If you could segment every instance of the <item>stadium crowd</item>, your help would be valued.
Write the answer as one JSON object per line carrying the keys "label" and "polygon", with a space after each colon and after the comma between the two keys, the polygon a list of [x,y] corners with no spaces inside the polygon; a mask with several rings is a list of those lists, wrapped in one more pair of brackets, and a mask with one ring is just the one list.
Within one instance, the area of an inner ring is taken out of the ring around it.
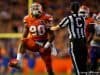
{"label": "stadium crowd", "polygon": [[[0,0],[0,33],[18,33],[22,32],[23,24],[22,20],[24,16],[28,13],[28,0]],[[6,75],[6,74],[8,71],[8,65],[9,59],[17,57],[16,56],[17,48],[19,41],[19,39],[14,39],[16,38],[11,39],[9,38],[3,39],[5,38],[0,38],[0,73],[1,73],[0,75]],[[69,9],[70,2],[74,1],[76,0],[36,0],[36,1],[41,3],[44,7],[46,12],[50,13],[49,14],[53,15],[54,19],[55,26],[64,16],[71,14],[70,13],[70,7]],[[56,35],[55,44],[57,48],[57,49],[61,51],[59,54],[62,56],[65,54],[66,54],[68,58],[69,57],[68,52],[66,52],[68,48],[66,47],[68,47],[68,39],[65,38],[68,37],[66,32],[63,32],[64,30],[65,29],[61,30],[55,32]],[[97,12],[100,12],[100,5],[99,7],[100,1],[98,0],[77,0],[79,1],[83,4],[87,5],[90,9],[90,13],[91,12],[93,18],[95,18]],[[27,60],[29,61],[28,64],[29,68],[33,68],[35,63],[35,59],[36,60],[32,55],[28,56],[26,53],[25,58],[26,58],[25,61]],[[67,42],[67,43],[64,43],[65,39]],[[38,57],[38,55],[37,53],[35,57]],[[15,70],[13,70],[12,73],[12,75],[14,71],[15,73]],[[57,33],[59,32],[59,35],[56,34]],[[62,40],[59,40],[60,39]]]}

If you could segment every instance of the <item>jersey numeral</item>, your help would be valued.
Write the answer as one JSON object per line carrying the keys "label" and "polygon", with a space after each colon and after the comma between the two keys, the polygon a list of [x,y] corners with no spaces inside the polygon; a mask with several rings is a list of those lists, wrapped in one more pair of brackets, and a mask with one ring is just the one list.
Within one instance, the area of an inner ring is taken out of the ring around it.
{"label": "jersey numeral", "polygon": [[46,30],[44,25],[37,25],[39,26],[32,25],[34,26],[30,26],[29,30],[32,34],[33,36],[36,35],[44,35],[46,31]]}

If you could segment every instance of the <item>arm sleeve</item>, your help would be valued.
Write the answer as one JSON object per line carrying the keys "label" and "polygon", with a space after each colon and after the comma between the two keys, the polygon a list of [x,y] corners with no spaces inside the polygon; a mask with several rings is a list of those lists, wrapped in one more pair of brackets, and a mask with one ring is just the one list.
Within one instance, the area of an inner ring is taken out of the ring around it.
{"label": "arm sleeve", "polygon": [[59,25],[61,28],[66,27],[69,23],[69,19],[66,17],[64,17],[59,24]]}

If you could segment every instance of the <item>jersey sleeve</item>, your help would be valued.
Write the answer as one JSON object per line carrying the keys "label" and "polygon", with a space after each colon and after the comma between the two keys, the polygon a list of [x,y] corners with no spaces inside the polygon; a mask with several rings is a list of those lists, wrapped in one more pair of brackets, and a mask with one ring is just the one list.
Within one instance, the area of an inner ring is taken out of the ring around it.
{"label": "jersey sleeve", "polygon": [[45,14],[46,17],[48,21],[53,21],[53,16],[49,15],[50,14]]}
{"label": "jersey sleeve", "polygon": [[25,16],[23,19],[23,23],[27,23],[28,21],[28,16]]}
{"label": "jersey sleeve", "polygon": [[28,23],[29,17],[28,15],[23,18],[23,22],[25,27],[28,27]]}
{"label": "jersey sleeve", "polygon": [[48,20],[50,21],[48,22],[53,22],[54,18],[53,20],[53,16],[49,16]]}
{"label": "jersey sleeve", "polygon": [[48,29],[53,25],[53,21],[54,19],[52,18],[54,17],[48,14],[46,14],[46,19],[47,27]]}

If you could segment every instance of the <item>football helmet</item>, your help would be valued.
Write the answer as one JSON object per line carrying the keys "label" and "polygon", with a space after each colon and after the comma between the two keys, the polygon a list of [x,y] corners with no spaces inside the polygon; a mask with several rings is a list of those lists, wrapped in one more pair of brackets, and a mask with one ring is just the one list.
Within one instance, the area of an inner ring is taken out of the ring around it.
{"label": "football helmet", "polygon": [[42,5],[38,3],[33,3],[31,6],[31,14],[36,17],[40,16],[43,12]]}
{"label": "football helmet", "polygon": [[79,8],[79,15],[85,17],[85,18],[89,16],[89,14],[90,10],[87,6],[83,5]]}
{"label": "football helmet", "polygon": [[96,19],[97,23],[99,23],[100,25],[100,13],[98,13],[98,16],[97,14]]}

